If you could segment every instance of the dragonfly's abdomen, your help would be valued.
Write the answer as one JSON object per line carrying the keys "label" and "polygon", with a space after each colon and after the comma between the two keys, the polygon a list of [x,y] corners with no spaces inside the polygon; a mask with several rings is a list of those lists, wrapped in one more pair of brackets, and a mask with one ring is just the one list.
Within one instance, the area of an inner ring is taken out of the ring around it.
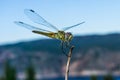
{"label": "dragonfly's abdomen", "polygon": [[50,32],[50,33],[38,31],[32,31],[32,32],[43,35],[51,38],[55,38],[55,33]]}
{"label": "dragonfly's abdomen", "polygon": [[64,41],[66,41],[65,38],[65,34],[63,33],[58,33],[48,32],[50,33],[46,32],[36,31],[32,31],[32,32],[43,35],[48,37],[53,38]]}

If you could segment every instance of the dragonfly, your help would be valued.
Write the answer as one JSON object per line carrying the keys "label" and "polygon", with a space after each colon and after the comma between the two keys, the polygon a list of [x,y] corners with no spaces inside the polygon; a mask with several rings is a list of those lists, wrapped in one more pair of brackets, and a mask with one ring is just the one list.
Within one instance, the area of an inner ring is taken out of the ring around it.
{"label": "dragonfly", "polygon": [[47,21],[33,10],[31,9],[25,9],[24,12],[30,20],[34,22],[35,23],[45,26],[56,31],[57,32],[47,30],[33,26],[34,25],[30,25],[24,22],[20,21],[15,21],[14,23],[18,25],[26,28],[29,29],[34,33],[46,36],[50,38],[52,38],[60,40],[62,44],[62,49],[64,45],[65,46],[69,46],[70,42],[73,38],[73,36],[71,32],[64,32],[72,28],[80,25],[86,22],[84,21],[79,23],[71,26],[65,27],[61,30],[58,29],[58,28]]}

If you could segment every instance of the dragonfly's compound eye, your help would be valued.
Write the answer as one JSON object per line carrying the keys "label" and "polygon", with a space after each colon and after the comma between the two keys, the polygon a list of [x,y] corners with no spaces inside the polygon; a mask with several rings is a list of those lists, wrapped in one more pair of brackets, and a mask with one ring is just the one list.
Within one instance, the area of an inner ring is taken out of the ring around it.
{"label": "dragonfly's compound eye", "polygon": [[73,35],[69,32],[66,33],[67,36],[71,35]]}
{"label": "dragonfly's compound eye", "polygon": [[69,32],[67,32],[66,35],[66,39],[69,41],[71,41],[73,37],[73,35]]}

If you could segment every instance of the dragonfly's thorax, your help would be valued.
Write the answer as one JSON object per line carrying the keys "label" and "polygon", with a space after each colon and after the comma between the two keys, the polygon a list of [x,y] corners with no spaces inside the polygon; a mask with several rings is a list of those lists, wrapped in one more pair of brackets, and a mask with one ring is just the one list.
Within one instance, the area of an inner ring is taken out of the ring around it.
{"label": "dragonfly's thorax", "polygon": [[64,41],[65,39],[65,32],[63,31],[58,31],[57,36],[56,34],[56,38],[61,40]]}
{"label": "dragonfly's thorax", "polygon": [[70,32],[66,32],[66,33],[63,31],[58,31],[58,33],[56,33],[56,38],[63,41],[68,42],[72,40],[73,36]]}

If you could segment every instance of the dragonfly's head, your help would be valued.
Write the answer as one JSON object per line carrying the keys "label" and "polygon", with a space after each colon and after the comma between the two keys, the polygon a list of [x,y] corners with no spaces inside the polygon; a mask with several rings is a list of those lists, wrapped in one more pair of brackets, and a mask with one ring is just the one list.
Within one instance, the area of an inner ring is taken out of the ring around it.
{"label": "dragonfly's head", "polygon": [[67,33],[66,31],[65,36],[66,41],[71,41],[73,37],[72,33],[68,32]]}

